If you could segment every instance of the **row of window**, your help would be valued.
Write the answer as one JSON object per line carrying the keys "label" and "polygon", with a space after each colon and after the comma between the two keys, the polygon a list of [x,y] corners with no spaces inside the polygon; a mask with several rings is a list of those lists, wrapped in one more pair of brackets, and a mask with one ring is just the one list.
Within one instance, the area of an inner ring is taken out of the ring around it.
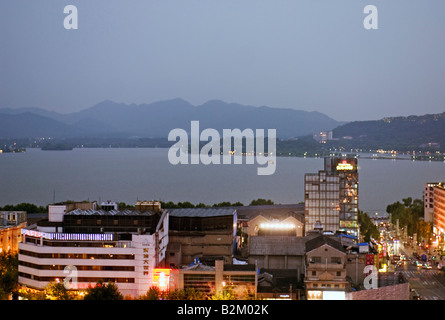
{"label": "row of window", "polygon": [[[55,241],[43,240],[43,245],[45,246],[60,247],[115,247],[119,244],[115,242],[106,242],[94,241],[96,242],[88,241],[78,241],[74,242],[70,241]],[[42,239],[33,237],[27,236],[26,235],[24,243],[29,243],[33,244],[40,245]]]}
{"label": "row of window", "polygon": [[[134,283],[136,279],[132,278],[109,278],[89,277],[79,277],[75,280],[80,283],[96,283],[101,280],[106,283],[110,282],[117,283]],[[38,276],[31,274],[20,272],[19,275],[21,277],[31,279],[36,281],[49,282],[56,282],[60,281],[60,279],[56,277],[52,277]]]}
{"label": "row of window", "polygon": [[[87,265],[79,265],[81,266],[76,265],[75,268],[80,271],[133,271],[135,270],[134,266],[101,266],[95,265],[91,266]],[[19,265],[39,270],[64,270],[66,266],[64,265],[41,265],[23,261],[19,261]]]}
{"label": "row of window", "polygon": [[[335,264],[341,264],[342,262],[342,258],[340,257],[331,257],[330,262],[330,263]],[[320,263],[322,262],[322,258],[319,256],[313,256],[315,257],[311,257],[310,260],[311,263]],[[324,264],[327,261],[323,261]]]}
{"label": "row of window", "polygon": [[134,254],[97,254],[75,253],[41,253],[24,250],[20,249],[19,254],[40,258],[45,259],[106,259],[129,260],[135,260]]}
{"label": "row of window", "polygon": [[208,293],[215,287],[215,275],[211,274],[184,274],[184,288],[194,288],[201,291]]}
{"label": "row of window", "polygon": [[323,288],[340,288],[340,285],[338,284],[334,284],[334,285],[322,283],[321,284],[314,283],[310,286],[313,288],[318,288],[320,284],[320,287]]}
{"label": "row of window", "polygon": [[[336,276],[340,277],[341,275],[342,277],[342,273],[341,271],[337,271],[336,274]],[[311,271],[311,275],[314,276],[318,275],[317,274],[317,271]],[[319,273],[324,273],[325,271],[321,272]]]}

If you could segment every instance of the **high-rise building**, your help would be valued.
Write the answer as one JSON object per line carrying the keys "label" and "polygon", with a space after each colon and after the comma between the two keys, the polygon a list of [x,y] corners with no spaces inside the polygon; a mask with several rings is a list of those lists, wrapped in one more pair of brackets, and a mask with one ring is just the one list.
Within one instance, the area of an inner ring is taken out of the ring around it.
{"label": "high-rise building", "polygon": [[358,239],[359,232],[358,221],[358,163],[357,158],[350,158],[332,157],[330,158],[325,158],[325,171],[330,174],[334,174],[340,178],[340,222],[339,231],[346,232],[346,234],[356,237]]}
{"label": "high-rise building", "polygon": [[329,231],[334,232],[340,231],[358,239],[358,179],[357,158],[327,157],[324,161],[324,169],[317,174],[305,174],[305,233],[308,234],[317,224],[321,224],[324,231]]}
{"label": "high-rise building", "polygon": [[443,240],[445,237],[445,183],[440,183],[433,187],[433,231]]}
{"label": "high-rise building", "polygon": [[425,184],[424,195],[424,218],[425,222],[433,222],[434,208],[434,188],[436,187],[445,184],[442,182],[429,182]]}
{"label": "high-rise building", "polygon": [[315,229],[317,225],[322,225],[324,231],[330,231],[335,233],[339,228],[339,212],[340,208],[339,204],[340,184],[340,178],[325,171],[319,171],[319,174],[305,174],[305,234],[307,235],[310,231]]}

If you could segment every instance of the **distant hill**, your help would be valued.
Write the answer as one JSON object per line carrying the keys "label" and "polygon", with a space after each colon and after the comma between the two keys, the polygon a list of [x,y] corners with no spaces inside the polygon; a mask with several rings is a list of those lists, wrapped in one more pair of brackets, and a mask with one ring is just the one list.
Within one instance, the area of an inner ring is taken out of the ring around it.
{"label": "distant hill", "polygon": [[438,114],[429,114],[421,116],[395,117],[386,118],[374,121],[357,121],[348,123],[338,127],[333,130],[333,137],[341,140],[332,143],[338,145],[347,145],[356,148],[370,148],[374,149],[381,148],[409,151],[422,149],[439,150],[445,150],[445,112]]}
{"label": "distant hill", "polygon": [[70,130],[69,126],[53,119],[28,112],[17,114],[0,114],[0,138],[19,138],[42,137],[65,137]]}
{"label": "distant hill", "polygon": [[37,108],[12,109],[8,108],[0,109],[0,124],[6,124],[0,128],[0,138],[34,137],[49,136],[58,138],[73,137],[86,137],[99,136],[155,138],[166,138],[172,129],[179,128],[189,131],[191,120],[200,120],[200,129],[213,128],[218,130],[238,128],[265,129],[277,129],[277,136],[284,139],[312,134],[316,132],[331,130],[344,123],[335,120],[319,112],[309,112],[291,109],[247,106],[234,103],[228,103],[218,100],[211,100],[200,106],[195,106],[182,99],[173,99],[149,104],[132,104],[128,105],[107,100],[79,112],[64,114]]}

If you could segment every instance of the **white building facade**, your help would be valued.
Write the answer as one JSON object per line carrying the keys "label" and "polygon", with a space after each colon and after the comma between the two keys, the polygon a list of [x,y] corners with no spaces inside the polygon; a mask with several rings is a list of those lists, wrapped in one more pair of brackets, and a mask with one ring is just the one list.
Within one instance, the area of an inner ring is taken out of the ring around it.
{"label": "white building facade", "polygon": [[161,216],[155,231],[142,234],[135,233],[122,236],[118,233],[67,233],[22,229],[23,242],[19,244],[19,282],[22,287],[41,290],[51,282],[63,282],[66,288],[77,290],[85,290],[90,286],[94,287],[99,280],[115,283],[122,295],[136,298],[147,293],[152,284],[153,270],[165,256],[165,252],[168,242],[168,213],[166,210]]}

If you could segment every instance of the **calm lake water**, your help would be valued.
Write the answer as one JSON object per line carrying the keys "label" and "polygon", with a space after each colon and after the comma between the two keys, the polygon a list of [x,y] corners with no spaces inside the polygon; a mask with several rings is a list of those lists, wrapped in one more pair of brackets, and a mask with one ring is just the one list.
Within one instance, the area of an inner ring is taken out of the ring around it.
{"label": "calm lake water", "polygon": [[[210,205],[224,201],[235,202],[239,201],[247,205],[254,199],[263,198],[282,204],[297,203],[304,200],[304,173],[316,173],[323,168],[323,159],[286,157],[276,159],[276,172],[269,176],[257,176],[257,164],[223,165],[171,165],[167,158],[168,149],[113,149],[87,149],[68,151],[42,151],[38,149],[27,149],[26,153],[8,153],[0,154],[0,206],[27,202],[43,205],[66,200],[94,200],[99,201],[110,200],[134,204],[137,200],[188,201],[196,204],[201,202]],[[404,160],[383,160],[359,159],[359,208],[367,213],[384,213],[387,205],[406,197],[422,198],[424,183],[434,181],[445,181],[445,162],[427,162]]]}

